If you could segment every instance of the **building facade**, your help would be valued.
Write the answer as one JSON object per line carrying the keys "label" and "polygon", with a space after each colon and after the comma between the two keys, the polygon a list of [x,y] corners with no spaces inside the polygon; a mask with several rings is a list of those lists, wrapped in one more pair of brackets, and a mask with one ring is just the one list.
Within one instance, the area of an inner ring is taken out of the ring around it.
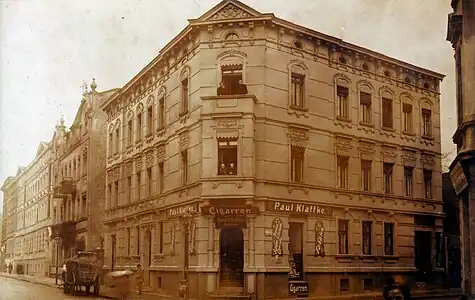
{"label": "building facade", "polygon": [[475,207],[474,203],[475,193],[475,162],[474,158],[475,142],[473,135],[475,128],[474,121],[475,115],[475,106],[472,98],[475,93],[475,87],[473,83],[475,79],[475,41],[473,37],[475,33],[475,0],[451,0],[453,13],[449,14],[448,23],[447,40],[451,42],[455,52],[456,80],[457,129],[453,137],[453,141],[457,146],[457,156],[450,166],[451,179],[460,202],[460,213],[462,256],[462,287],[466,296],[471,297],[475,295],[475,276],[472,270],[475,268],[475,230],[474,226],[475,216]]}
{"label": "building facade", "polygon": [[114,90],[102,92],[95,91],[97,86],[94,79],[89,92],[86,87],[74,120],[70,128],[66,128],[63,118],[56,127],[52,143],[53,159],[52,166],[54,175],[53,180],[53,223],[52,238],[56,240],[52,254],[53,260],[61,265],[64,259],[74,256],[77,251],[94,250],[101,246],[102,221],[101,208],[104,197],[105,175],[105,155],[106,151],[105,140],[106,115],[99,107],[104,100],[114,92]]}
{"label": "building facade", "polygon": [[[11,176],[7,178],[2,186],[1,190],[3,193],[3,207],[2,230],[2,238],[0,247],[3,249],[4,257],[4,262],[6,266],[13,265],[14,249],[14,240],[16,228],[16,220],[17,216],[16,212],[18,197],[18,192],[17,177]],[[21,169],[20,167],[17,172],[17,176],[20,173]]]}
{"label": "building facade", "polygon": [[228,0],[222,2],[197,19],[189,20],[189,25],[160,51],[159,55],[102,106],[108,117],[105,235],[106,270],[135,267],[139,262],[145,271],[145,285],[161,294],[176,297],[180,288],[188,287],[189,297],[199,299],[221,295],[254,295],[258,299],[283,298],[306,294],[312,297],[353,296],[378,292],[386,275],[401,275],[408,281],[440,282],[444,275],[441,257],[442,211],[439,86],[444,76],[291,23],[267,13],[263,14],[237,1]]}

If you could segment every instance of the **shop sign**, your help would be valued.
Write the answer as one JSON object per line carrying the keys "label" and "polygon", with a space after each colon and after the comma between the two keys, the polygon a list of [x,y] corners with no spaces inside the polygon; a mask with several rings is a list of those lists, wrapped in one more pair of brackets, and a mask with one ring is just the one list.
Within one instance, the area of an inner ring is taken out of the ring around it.
{"label": "shop sign", "polygon": [[170,208],[167,211],[167,218],[179,216],[187,214],[190,214],[198,212],[198,208],[197,204],[189,204],[187,205],[186,205]]}
{"label": "shop sign", "polygon": [[450,176],[453,187],[457,195],[459,195],[468,185],[467,179],[464,173],[462,166],[460,162],[457,162],[454,167],[450,172]]}
{"label": "shop sign", "polygon": [[293,295],[299,295],[304,296],[302,295],[307,295],[309,292],[308,282],[306,281],[289,281],[289,293]]}
{"label": "shop sign", "polygon": [[203,215],[220,216],[243,216],[259,214],[259,209],[260,208],[249,205],[237,206],[216,206],[210,205],[212,206],[206,206],[201,208],[201,212]]}
{"label": "shop sign", "polygon": [[332,212],[331,208],[323,206],[317,205],[306,204],[298,203],[293,203],[277,201],[267,201],[267,210],[273,212],[281,212],[293,214],[315,215],[322,216],[331,216]]}
{"label": "shop sign", "polygon": [[216,216],[215,219],[215,228],[217,229],[230,228],[246,228],[247,226],[247,217],[242,215],[230,215],[226,216]]}

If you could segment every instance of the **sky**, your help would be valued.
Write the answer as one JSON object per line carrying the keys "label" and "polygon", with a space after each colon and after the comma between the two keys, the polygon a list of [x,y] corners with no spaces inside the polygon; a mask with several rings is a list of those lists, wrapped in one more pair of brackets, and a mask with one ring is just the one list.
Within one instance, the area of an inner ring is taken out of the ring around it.
{"label": "sky", "polygon": [[[182,30],[187,24],[187,19],[197,18],[220,1],[214,0],[110,0],[106,1],[88,0],[0,0],[0,186],[9,175],[15,175],[18,165],[27,165],[34,158],[39,142],[51,140],[55,124],[63,114],[67,126],[71,124],[81,100],[83,81],[89,84],[95,77],[98,91],[121,87],[153,59],[162,47]],[[242,2],[263,13],[272,12],[278,17],[407,62],[447,75],[441,85],[442,152],[450,152],[454,149],[451,138],[456,128],[454,59],[450,43],[446,41],[447,14],[451,12],[450,0],[300,0],[286,1],[264,0],[243,0]],[[0,192],[0,204],[3,196]]]}

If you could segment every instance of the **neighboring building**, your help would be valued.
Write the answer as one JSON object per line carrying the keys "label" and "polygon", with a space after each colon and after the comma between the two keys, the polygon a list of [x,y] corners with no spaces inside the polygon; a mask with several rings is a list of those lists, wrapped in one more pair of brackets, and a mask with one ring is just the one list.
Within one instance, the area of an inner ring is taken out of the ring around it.
{"label": "neighboring building", "polygon": [[14,251],[13,264],[16,272],[31,275],[47,275],[51,261],[49,253],[50,247],[47,228],[51,225],[50,210],[51,199],[50,180],[51,173],[50,168],[51,151],[50,144],[46,142],[40,142],[35,157],[27,167],[21,169],[17,174],[15,183],[18,187],[16,208],[14,212],[16,219],[16,225],[14,235]]}
{"label": "neighboring building", "polygon": [[457,146],[457,156],[451,165],[450,172],[453,185],[460,200],[461,220],[462,269],[463,287],[465,295],[469,297],[475,296],[475,273],[471,270],[475,270],[475,225],[475,205],[471,205],[475,200],[475,157],[474,153],[475,147],[475,141],[474,137],[475,131],[475,103],[473,99],[475,92],[475,49],[475,0],[452,0],[451,4],[454,12],[449,14],[448,21],[447,40],[451,42],[455,52],[457,91],[456,89],[457,117],[458,127],[453,137],[453,141]]}
{"label": "neighboring building", "polygon": [[19,188],[17,179],[23,168],[19,167],[17,171],[16,176],[11,176],[7,178],[2,186],[1,190],[3,193],[3,210],[2,231],[2,235],[1,246],[4,247],[5,255],[4,259],[7,266],[11,264],[13,266],[14,261],[15,235],[17,223],[17,210],[18,196]]}
{"label": "neighboring building", "polygon": [[410,282],[419,281],[440,284],[444,274],[441,256],[443,222],[440,129],[440,83],[444,76],[288,22],[268,13],[263,14],[235,0],[222,2],[199,18],[191,20],[186,28],[160,51],[159,55],[104,104],[103,109],[108,115],[106,209],[106,269],[132,268],[141,263],[145,271],[145,285],[173,298],[178,296],[178,280],[188,279],[190,297],[196,299],[211,295],[255,294],[257,299],[286,298],[308,290],[311,298],[381,292],[381,280],[387,275],[402,275]]}
{"label": "neighboring building", "polygon": [[60,252],[54,248],[52,255],[56,265],[56,253],[60,254],[57,261],[60,266],[65,259],[74,255],[76,251],[93,250],[101,246],[102,220],[101,208],[104,197],[105,176],[106,130],[106,115],[99,107],[101,103],[115,91],[96,92],[96,84],[94,79],[90,91],[85,90],[74,120],[71,127],[67,129],[62,118],[56,129],[52,142],[53,160],[52,164],[53,172],[53,196],[54,200],[52,238],[59,234]]}

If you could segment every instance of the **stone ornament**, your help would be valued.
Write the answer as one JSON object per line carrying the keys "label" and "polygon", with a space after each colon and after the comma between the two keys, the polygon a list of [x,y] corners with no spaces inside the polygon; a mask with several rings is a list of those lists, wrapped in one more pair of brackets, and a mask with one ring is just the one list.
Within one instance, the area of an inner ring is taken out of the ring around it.
{"label": "stone ornament", "polygon": [[315,225],[315,256],[319,256],[323,257],[325,256],[324,247],[324,237],[325,229],[324,225],[322,221],[317,221]]}
{"label": "stone ornament", "polygon": [[211,19],[213,20],[234,19],[244,18],[248,18],[253,17],[248,13],[246,12],[232,4],[228,4],[228,5],[214,15]]}
{"label": "stone ornament", "polygon": [[283,224],[281,219],[279,218],[275,218],[272,223],[272,256],[276,257],[281,256],[283,256],[282,241],[282,234]]}
{"label": "stone ornament", "polygon": [[171,238],[170,251],[170,255],[173,256],[175,255],[175,251],[176,233],[176,224],[174,223],[172,223],[171,232]]}

